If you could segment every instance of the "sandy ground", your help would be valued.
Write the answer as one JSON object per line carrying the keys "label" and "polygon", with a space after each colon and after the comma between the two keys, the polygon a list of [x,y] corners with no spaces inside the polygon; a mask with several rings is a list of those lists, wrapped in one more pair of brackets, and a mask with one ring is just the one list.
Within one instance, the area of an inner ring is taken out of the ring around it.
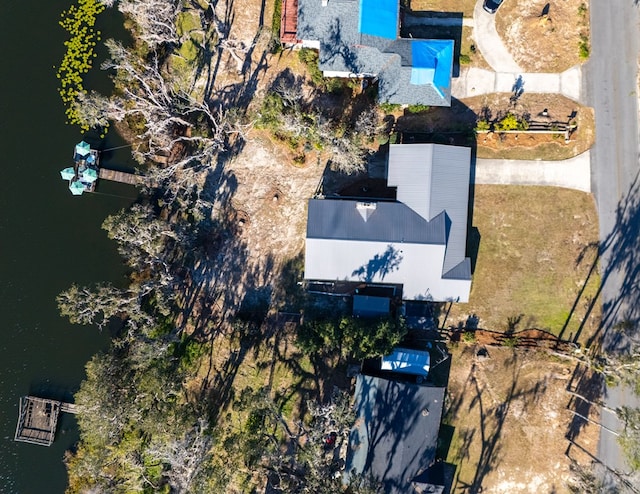
{"label": "sandy ground", "polygon": [[[453,351],[453,366],[450,378],[449,396],[450,412],[444,421],[456,427],[447,460],[458,465],[453,493],[478,492],[497,494],[524,493],[536,494],[569,492],[566,484],[572,475],[569,469],[570,460],[566,453],[587,466],[589,458],[574,447],[568,449],[569,443],[565,436],[570,432],[566,424],[572,424],[573,416],[567,409],[572,397],[566,391],[572,377],[573,363],[538,351],[460,343]],[[595,451],[598,438],[597,425],[580,426],[580,434],[574,440],[587,450]],[[590,419],[597,420],[597,414],[591,414]]]}
{"label": "sandy ground", "polygon": [[[589,37],[589,23],[588,0],[514,0],[504,2],[496,14],[496,28],[516,62],[527,72],[561,72],[583,61],[579,55],[579,46],[581,35]],[[549,6],[547,14],[543,15],[545,5]]]}

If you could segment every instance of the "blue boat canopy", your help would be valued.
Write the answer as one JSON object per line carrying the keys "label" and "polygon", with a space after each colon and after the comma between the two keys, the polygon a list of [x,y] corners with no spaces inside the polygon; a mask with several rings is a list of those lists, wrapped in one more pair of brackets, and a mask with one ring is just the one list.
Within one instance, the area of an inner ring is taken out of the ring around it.
{"label": "blue boat canopy", "polygon": [[76,154],[83,157],[89,155],[90,153],[90,145],[84,141],[79,142],[75,147],[75,154]]}
{"label": "blue boat canopy", "polygon": [[75,176],[75,171],[73,167],[69,167],[62,170],[60,172],[61,176],[63,180],[70,180],[74,178]]}

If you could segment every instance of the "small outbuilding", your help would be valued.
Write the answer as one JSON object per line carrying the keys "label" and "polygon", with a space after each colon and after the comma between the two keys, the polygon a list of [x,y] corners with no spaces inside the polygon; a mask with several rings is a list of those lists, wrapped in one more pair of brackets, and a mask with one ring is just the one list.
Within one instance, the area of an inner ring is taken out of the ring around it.
{"label": "small outbuilding", "polygon": [[357,317],[363,317],[367,318],[371,317],[381,317],[389,315],[390,311],[390,299],[386,297],[381,297],[365,295],[360,295],[356,294],[353,298],[353,315]]}
{"label": "small outbuilding", "polygon": [[430,368],[430,355],[428,351],[403,348],[396,347],[391,354],[382,357],[381,370],[385,371],[389,371],[417,376],[427,378]]}

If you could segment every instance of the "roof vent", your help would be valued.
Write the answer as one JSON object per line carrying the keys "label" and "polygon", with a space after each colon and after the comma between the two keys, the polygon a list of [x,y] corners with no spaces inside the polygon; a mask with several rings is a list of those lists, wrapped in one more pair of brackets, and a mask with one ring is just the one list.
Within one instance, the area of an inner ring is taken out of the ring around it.
{"label": "roof vent", "polygon": [[367,222],[368,218],[375,212],[377,205],[375,202],[356,202],[356,208],[359,213],[365,222]]}

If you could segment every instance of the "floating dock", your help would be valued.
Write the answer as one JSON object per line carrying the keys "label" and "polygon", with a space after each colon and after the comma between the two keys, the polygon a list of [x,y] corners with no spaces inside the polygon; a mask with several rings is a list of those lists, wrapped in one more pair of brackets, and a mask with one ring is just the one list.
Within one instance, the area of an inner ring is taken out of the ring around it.
{"label": "floating dock", "polygon": [[20,398],[18,422],[14,439],[17,441],[46,446],[50,446],[54,442],[58,419],[60,412],[76,413],[77,409],[75,405],[54,400],[46,399],[30,396]]}

